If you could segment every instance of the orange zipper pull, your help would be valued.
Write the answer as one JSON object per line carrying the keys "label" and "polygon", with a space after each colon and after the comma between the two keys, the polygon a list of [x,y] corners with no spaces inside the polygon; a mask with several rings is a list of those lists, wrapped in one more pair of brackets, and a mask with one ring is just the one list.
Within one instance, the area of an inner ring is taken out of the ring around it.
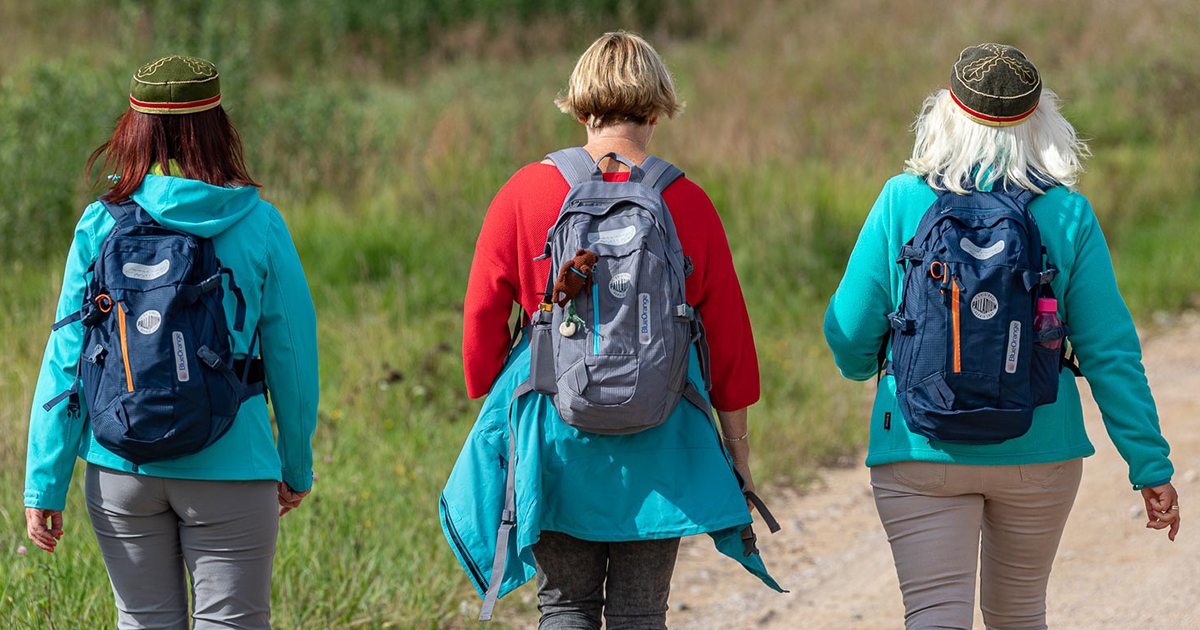
{"label": "orange zipper pull", "polygon": [[127,346],[126,319],[126,312],[123,306],[123,302],[117,302],[118,316],[118,323],[121,347],[121,352],[124,365],[127,387],[127,392],[133,392],[134,390]]}

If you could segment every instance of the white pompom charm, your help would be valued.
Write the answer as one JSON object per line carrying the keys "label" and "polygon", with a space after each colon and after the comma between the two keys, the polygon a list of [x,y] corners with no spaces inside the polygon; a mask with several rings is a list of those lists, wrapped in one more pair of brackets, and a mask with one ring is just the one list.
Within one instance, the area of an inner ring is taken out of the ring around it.
{"label": "white pompom charm", "polygon": [[573,337],[577,330],[577,325],[572,321],[563,321],[560,325],[559,330],[561,335],[568,338]]}

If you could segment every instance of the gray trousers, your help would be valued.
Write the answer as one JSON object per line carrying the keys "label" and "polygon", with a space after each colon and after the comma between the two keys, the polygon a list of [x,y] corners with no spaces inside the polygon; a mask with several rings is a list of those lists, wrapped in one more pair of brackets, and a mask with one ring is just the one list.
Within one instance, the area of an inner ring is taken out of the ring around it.
{"label": "gray trousers", "polygon": [[679,545],[679,538],[622,542],[599,542],[585,541],[559,532],[543,531],[539,541],[533,547],[537,570],[536,577],[541,617],[539,630],[600,630],[603,613],[606,630],[665,630],[670,587]]}
{"label": "gray trousers", "polygon": [[973,622],[977,570],[983,619],[988,630],[1046,630],[1046,589],[1056,552],[1081,481],[1082,459],[1056,463],[1002,466],[972,466],[909,461],[871,467],[871,481],[878,511],[892,550],[906,612],[906,630],[971,630]]}
{"label": "gray trousers", "polygon": [[187,578],[190,574],[195,630],[269,630],[271,575],[278,527],[277,494],[275,481],[214,481],[171,479],[136,475],[88,464],[84,489],[88,510],[113,589],[118,615],[118,629],[186,630],[189,626]]}

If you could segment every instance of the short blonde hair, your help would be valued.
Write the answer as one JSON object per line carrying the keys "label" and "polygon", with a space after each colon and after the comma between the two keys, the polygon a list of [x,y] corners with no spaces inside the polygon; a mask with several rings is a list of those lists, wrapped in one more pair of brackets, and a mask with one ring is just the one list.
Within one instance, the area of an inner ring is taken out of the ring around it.
{"label": "short blonde hair", "polygon": [[673,117],[683,110],[684,104],[677,97],[672,76],[653,47],[638,35],[622,31],[605,33],[591,45],[579,59],[569,79],[567,93],[556,98],[556,104],[561,111],[585,122],[589,127],[596,128],[623,122],[645,123],[659,116]]}

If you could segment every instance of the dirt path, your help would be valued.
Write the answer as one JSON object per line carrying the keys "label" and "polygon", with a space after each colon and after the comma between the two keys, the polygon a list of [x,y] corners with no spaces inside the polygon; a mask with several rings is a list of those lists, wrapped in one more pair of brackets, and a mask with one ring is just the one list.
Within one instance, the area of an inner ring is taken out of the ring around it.
{"label": "dirt path", "polygon": [[[902,627],[903,608],[888,546],[873,506],[867,472],[860,459],[854,468],[826,471],[821,482],[805,495],[775,495],[768,497],[785,530],[773,536],[760,535],[760,546],[774,575],[791,594],[775,594],[715,552],[705,536],[684,540],[672,593],[671,627],[678,629],[893,629]],[[1097,408],[1085,394],[1086,424],[1098,454],[1086,460],[1081,489],[1059,550],[1049,590],[1049,623],[1056,630],[1179,630],[1200,628],[1200,520],[1188,520],[1174,545],[1161,533],[1145,530],[1141,495],[1131,491],[1126,479],[1127,467],[1106,436]],[[1200,515],[1200,348],[1200,316],[1190,314],[1144,340],[1146,365],[1177,470],[1175,480],[1186,515],[1190,505]],[[976,628],[983,627],[977,612]]]}

